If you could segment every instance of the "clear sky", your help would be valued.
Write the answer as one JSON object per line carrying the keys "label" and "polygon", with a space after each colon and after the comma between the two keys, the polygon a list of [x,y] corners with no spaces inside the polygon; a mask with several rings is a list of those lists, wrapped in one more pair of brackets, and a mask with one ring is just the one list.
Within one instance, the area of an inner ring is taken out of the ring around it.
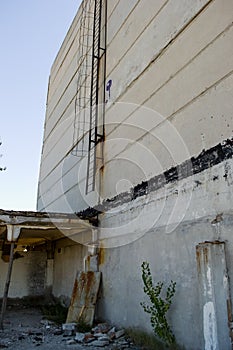
{"label": "clear sky", "polygon": [[7,170],[0,173],[0,209],[18,210],[36,210],[37,185],[42,142],[48,80],[51,66],[80,4],[80,0],[1,0],[0,5],[0,41],[1,45],[0,54],[0,138],[2,142],[0,149],[0,167],[6,166]]}

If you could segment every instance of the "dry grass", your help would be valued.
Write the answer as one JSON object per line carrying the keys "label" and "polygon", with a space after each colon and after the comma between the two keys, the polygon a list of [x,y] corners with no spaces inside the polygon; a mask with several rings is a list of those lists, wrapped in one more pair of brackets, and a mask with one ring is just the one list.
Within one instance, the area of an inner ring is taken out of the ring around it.
{"label": "dry grass", "polygon": [[153,334],[149,334],[143,331],[138,329],[134,329],[130,328],[131,329],[127,329],[127,334],[130,338],[136,345],[141,347],[145,350],[186,350],[182,347],[176,344],[173,344],[168,347],[154,336]]}
{"label": "dry grass", "polygon": [[41,310],[44,317],[45,318],[58,324],[60,324],[65,323],[67,315],[68,309],[61,305],[62,304],[57,303],[57,304],[41,306]]}

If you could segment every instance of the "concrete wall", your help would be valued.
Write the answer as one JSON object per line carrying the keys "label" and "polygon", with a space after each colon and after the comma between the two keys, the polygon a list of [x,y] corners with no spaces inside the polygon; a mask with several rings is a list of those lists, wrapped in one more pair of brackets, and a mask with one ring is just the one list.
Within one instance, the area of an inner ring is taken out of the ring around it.
{"label": "concrete wall", "polygon": [[75,279],[78,272],[83,270],[84,259],[87,253],[84,246],[73,241],[68,239],[62,239],[56,243],[55,249],[54,260],[53,282],[52,291],[53,295],[63,301],[68,307],[74,284]]}
{"label": "concrete wall", "polygon": [[[83,270],[84,260],[87,255],[87,248],[76,241],[65,238],[56,242],[54,249],[54,257],[47,259],[47,250],[39,251],[17,252],[21,257],[14,260],[12,273],[9,292],[9,298],[20,298],[27,297],[44,296],[51,293],[62,301],[67,307],[69,304],[70,298],[73,288],[75,278],[78,272]],[[8,263],[0,259],[0,295],[3,296],[8,267]]]}
{"label": "concrete wall", "polygon": [[[96,192],[85,196],[86,159],[72,156],[75,96],[79,71],[77,65],[80,10],[76,16],[52,68],[50,77],[43,149],[39,182],[38,209],[69,212],[82,210],[100,203],[97,209],[101,210],[99,235],[101,247],[101,263],[100,268],[103,273],[103,296],[99,305],[99,316],[123,325],[143,327],[150,331],[150,323],[139,304],[144,298],[140,267],[143,260],[149,261],[155,280],[176,280],[177,290],[169,317],[178,341],[190,349],[202,349],[204,345],[200,296],[195,251],[197,244],[204,241],[226,240],[226,260],[232,289],[232,240],[231,236],[232,211],[232,147],[233,125],[232,121],[233,97],[233,48],[232,44],[233,34],[233,4],[231,0],[172,1],[168,0],[155,1],[151,0],[116,1],[108,0],[107,21],[107,54],[106,81],[112,80],[111,90],[106,95],[104,158],[104,167],[98,172]],[[57,296],[64,295],[70,296],[72,280],[82,264],[83,253],[79,247],[67,248],[63,256],[55,254],[54,292]]]}
{"label": "concrete wall", "polygon": [[[228,44],[232,41],[232,3],[228,0],[219,0],[211,1],[195,1],[173,2],[169,1],[149,2],[144,6],[143,1],[132,1],[127,5],[123,0],[113,4],[108,1],[107,61],[107,80],[112,79],[111,95],[106,106],[106,137],[104,158],[105,162],[104,172],[100,179],[101,187],[97,189],[102,198],[113,197],[117,192],[128,189],[132,186],[201,152],[203,148],[207,149],[232,136],[232,87],[232,46]],[[79,53],[79,44],[80,19],[78,12],[52,68],[50,77],[43,148],[39,184],[38,209],[72,212],[81,210],[98,203],[98,194],[85,195],[86,160],[72,155],[75,97],[77,93],[77,82],[79,71],[76,65]],[[128,180],[118,186],[118,191],[115,186],[122,178]],[[119,161],[126,160],[120,168]],[[123,175],[117,170],[124,168]],[[193,132],[190,139],[190,128]],[[218,64],[224,61],[224,65]]]}
{"label": "concrete wall", "polygon": [[[124,203],[109,214],[105,213],[101,222],[100,237],[105,237],[101,240],[100,269],[103,275],[102,293],[97,316],[114,321],[119,324],[140,328],[151,331],[149,315],[145,314],[140,304],[141,301],[148,301],[143,291],[143,285],[141,277],[141,265],[143,261],[149,261],[154,282],[164,281],[167,287],[171,279],[177,282],[176,291],[171,309],[169,313],[169,319],[179,344],[184,344],[187,349],[204,349],[202,297],[198,287],[198,273],[196,255],[196,245],[201,242],[218,240],[226,242],[226,259],[231,291],[233,287],[232,277],[233,269],[232,263],[233,259],[232,250],[233,241],[231,233],[233,217],[232,211],[232,174],[226,181],[224,176],[226,167],[232,173],[233,161],[228,161],[193,177],[193,179],[186,179],[177,183],[166,185],[164,191],[157,191],[144,196],[138,197],[135,201]],[[184,215],[182,219],[178,216],[180,212]],[[171,215],[174,210],[177,215]],[[224,286],[221,281],[220,289]],[[189,330],[192,323],[192,331]]]}
{"label": "concrete wall", "polygon": [[[232,62],[230,58],[232,54],[231,38],[232,32],[232,1],[192,1],[176,2],[168,1],[156,2],[156,6],[143,6],[143,1],[139,1],[125,22],[109,45],[107,59],[107,79],[112,78],[111,100],[112,104],[107,108],[106,119],[105,165],[102,197],[112,197],[116,192],[115,188],[122,170],[118,171],[121,158],[125,160],[123,177],[129,180],[128,188],[148,178],[153,174],[160,173],[183,161],[199,154],[203,149],[207,149],[232,136]],[[127,166],[131,161],[138,170],[133,172],[130,166],[127,174]],[[111,23],[111,16],[108,23],[109,32],[111,25],[117,28],[116,22]],[[151,19],[151,9],[157,7],[153,19]],[[140,32],[141,21],[136,19],[142,17],[142,27]],[[135,103],[135,108],[128,103]],[[139,105],[143,106],[134,112]]]}
{"label": "concrete wall", "polygon": [[[45,283],[46,267],[46,262],[47,252],[34,251],[25,253],[19,252],[22,257],[15,260],[14,261],[9,292],[9,298],[21,298],[27,296],[40,296],[44,295],[46,287]],[[0,296],[4,295],[3,294],[7,273],[8,265],[9,264],[0,259]]]}

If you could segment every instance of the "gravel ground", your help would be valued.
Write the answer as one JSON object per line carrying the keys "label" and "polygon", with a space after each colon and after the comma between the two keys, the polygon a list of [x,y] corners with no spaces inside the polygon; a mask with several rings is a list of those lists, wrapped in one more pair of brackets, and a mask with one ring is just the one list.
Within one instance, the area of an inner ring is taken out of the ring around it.
{"label": "gravel ground", "polygon": [[[30,350],[34,348],[37,348],[41,350],[55,350],[59,349],[80,350],[97,350],[101,349],[100,347],[96,347],[90,344],[79,344],[74,341],[74,336],[65,336],[60,327],[47,320],[43,320],[40,310],[35,308],[27,308],[19,309],[13,308],[7,309],[4,321],[4,330],[0,332],[0,348],[5,348],[11,350]],[[102,349],[120,350],[128,348],[132,350],[141,350],[128,341],[124,337],[102,348]]]}

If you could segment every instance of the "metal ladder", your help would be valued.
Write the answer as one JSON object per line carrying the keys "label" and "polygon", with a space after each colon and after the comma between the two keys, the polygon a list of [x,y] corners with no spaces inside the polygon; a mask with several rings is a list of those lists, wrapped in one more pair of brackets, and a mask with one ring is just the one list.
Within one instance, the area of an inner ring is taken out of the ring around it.
{"label": "metal ladder", "polygon": [[[99,106],[100,70],[100,60],[105,54],[106,49],[105,44],[101,46],[101,33],[103,5],[103,0],[95,0],[94,9],[93,37],[92,56],[91,82],[90,101],[90,124],[88,146],[87,170],[86,183],[86,194],[87,194],[95,190],[97,159],[102,157],[97,157],[97,144],[103,141],[104,137],[103,128],[99,127],[99,112],[100,114]],[[100,102],[104,104],[104,100]],[[106,40],[106,33],[105,38]],[[106,1],[105,4],[106,7]]]}
{"label": "metal ladder", "polygon": [[73,146],[71,154],[78,157],[83,157],[87,155],[88,149],[88,145],[89,119],[90,97],[90,92],[92,65],[92,43],[93,37],[94,7],[94,0],[84,0],[81,5],[80,26],[79,43],[78,41],[79,49],[79,53],[77,63],[78,70],[77,89],[75,100],[75,112],[73,134]]}

